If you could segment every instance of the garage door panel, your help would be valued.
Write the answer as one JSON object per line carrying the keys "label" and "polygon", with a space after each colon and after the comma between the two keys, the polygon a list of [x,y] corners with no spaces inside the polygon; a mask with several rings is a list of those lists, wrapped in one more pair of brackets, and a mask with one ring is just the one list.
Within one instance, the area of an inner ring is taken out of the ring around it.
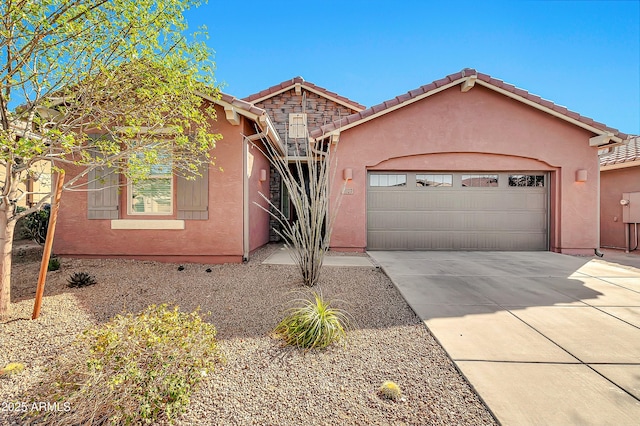
{"label": "garage door panel", "polygon": [[509,250],[546,250],[548,242],[548,187],[507,187],[508,173],[502,173],[499,180],[502,186],[485,188],[477,187],[461,187],[459,175],[451,187],[418,187],[412,178],[416,175],[406,171],[407,185],[402,187],[368,188],[367,245],[369,249],[376,249]]}

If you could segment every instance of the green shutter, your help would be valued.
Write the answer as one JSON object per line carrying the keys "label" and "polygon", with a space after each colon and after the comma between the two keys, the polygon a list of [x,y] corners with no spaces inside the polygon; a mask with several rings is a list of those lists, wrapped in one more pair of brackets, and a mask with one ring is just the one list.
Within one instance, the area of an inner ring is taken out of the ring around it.
{"label": "green shutter", "polygon": [[206,163],[198,170],[202,176],[195,176],[195,179],[189,180],[181,176],[177,176],[177,219],[202,220],[208,220],[208,184],[209,182],[208,163]]}
{"label": "green shutter", "polygon": [[[119,183],[119,175],[116,168],[107,166],[93,169],[88,174],[88,219],[119,219]],[[94,139],[101,136],[89,136]],[[95,157],[95,152],[91,155]]]}

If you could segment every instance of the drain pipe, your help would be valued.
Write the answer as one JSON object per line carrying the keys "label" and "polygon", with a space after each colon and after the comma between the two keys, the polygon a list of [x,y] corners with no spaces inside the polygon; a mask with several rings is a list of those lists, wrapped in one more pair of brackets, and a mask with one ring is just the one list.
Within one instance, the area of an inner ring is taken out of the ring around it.
{"label": "drain pipe", "polygon": [[243,255],[242,262],[244,263],[248,262],[249,258],[250,243],[249,238],[249,187],[248,164],[248,138],[243,137],[243,145],[242,149],[243,153]]}

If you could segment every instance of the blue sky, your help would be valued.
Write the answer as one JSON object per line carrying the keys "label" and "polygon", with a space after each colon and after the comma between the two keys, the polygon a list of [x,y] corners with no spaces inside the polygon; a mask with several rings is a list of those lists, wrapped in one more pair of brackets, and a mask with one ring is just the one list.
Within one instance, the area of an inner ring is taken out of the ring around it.
{"label": "blue sky", "polygon": [[629,134],[640,134],[640,0],[620,1],[422,1],[302,0],[243,1],[211,0],[207,4],[186,14],[191,29],[206,24],[210,35],[208,43],[215,51],[216,78],[225,92],[238,97],[244,97],[297,76],[369,107],[469,66]]}

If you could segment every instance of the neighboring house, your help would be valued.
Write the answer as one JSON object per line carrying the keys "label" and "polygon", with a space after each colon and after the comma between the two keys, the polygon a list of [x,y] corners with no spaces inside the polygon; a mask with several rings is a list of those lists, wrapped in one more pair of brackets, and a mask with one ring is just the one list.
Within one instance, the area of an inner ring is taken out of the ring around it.
{"label": "neighboring house", "polygon": [[[212,152],[216,164],[201,172],[203,177],[191,180],[171,175],[169,170],[157,170],[157,197],[149,197],[125,181],[123,177],[104,170],[89,174],[89,191],[67,192],[63,195],[53,250],[57,255],[77,257],[108,257],[144,259],[165,261],[210,263],[239,262],[248,258],[250,252],[268,242],[269,216],[260,206],[267,207],[259,192],[269,194],[269,161],[260,150],[260,137],[267,138],[284,153],[284,149],[266,112],[242,100],[223,94],[220,100],[210,99],[215,105],[217,120],[212,126],[212,131],[224,135]],[[247,141],[242,135],[255,140],[256,146]],[[67,173],[71,175],[81,170],[71,171]]]}
{"label": "neighboring house", "polygon": [[[632,208],[640,214],[640,136],[635,136],[625,145],[617,146],[609,153],[600,157],[600,177],[601,181],[600,196],[601,203],[600,208],[600,220],[601,242],[602,247],[627,248],[633,249],[637,244],[635,237],[635,224],[631,230],[629,239],[625,237],[625,226],[623,219],[623,210]],[[631,205],[626,207],[621,204],[624,193],[636,193]]]}
{"label": "neighboring house", "polygon": [[[48,161],[40,161],[35,163],[31,169],[31,173],[23,183],[19,187],[20,194],[16,204],[20,207],[30,207],[36,204],[51,193],[52,187],[51,163]],[[5,171],[3,167],[0,167],[0,186],[4,186],[5,176]]]}
{"label": "neighboring house", "polygon": [[520,89],[469,68],[370,108],[368,108],[297,77],[241,100],[225,95],[215,102],[218,120],[213,129],[224,136],[213,152],[217,164],[204,173],[205,178],[194,181],[165,176],[163,197],[151,200],[141,197],[118,176],[113,183],[122,188],[64,194],[54,248],[57,255],[148,259],[181,262],[237,262],[247,258],[251,252],[270,240],[270,216],[255,203],[268,207],[259,194],[263,193],[288,214],[288,200],[260,147],[260,136],[249,137],[259,145],[254,147],[242,137],[259,133],[278,147],[278,152],[292,161],[305,156],[310,143],[331,144],[337,151],[339,168],[332,186],[332,209],[342,197],[330,244],[332,249],[345,251],[382,250],[538,250],[591,255],[599,245],[599,185],[598,150],[622,144],[629,136]]}
{"label": "neighboring house", "polygon": [[[599,186],[598,149],[610,145],[621,144],[627,135],[473,69],[466,69],[311,132],[313,138],[338,142],[337,154],[345,177],[350,178],[332,234],[331,245],[333,249],[360,251],[367,249],[413,250],[546,250],[565,253],[590,255],[599,247]],[[343,182],[333,182],[333,197],[341,190]]]}

